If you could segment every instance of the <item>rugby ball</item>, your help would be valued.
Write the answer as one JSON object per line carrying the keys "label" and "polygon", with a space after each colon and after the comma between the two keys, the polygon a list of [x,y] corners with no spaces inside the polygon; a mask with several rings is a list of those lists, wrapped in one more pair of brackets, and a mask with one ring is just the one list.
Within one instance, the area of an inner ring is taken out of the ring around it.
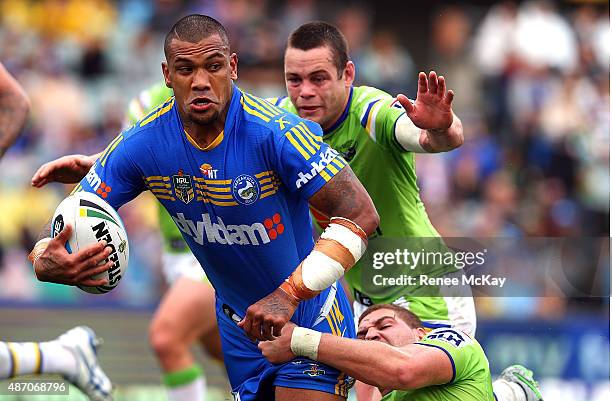
{"label": "rugby ball", "polygon": [[129,248],[127,234],[119,215],[108,203],[96,195],[88,192],[77,192],[64,199],[58,206],[54,214],[51,224],[51,237],[57,236],[68,223],[73,229],[71,236],[65,245],[68,252],[73,253],[91,244],[104,240],[111,249],[110,257],[101,263],[114,262],[112,266],[105,272],[93,276],[93,278],[107,278],[109,284],[95,287],[85,286],[78,286],[81,290],[94,294],[104,294],[114,289],[124,275],[127,268],[129,257]]}

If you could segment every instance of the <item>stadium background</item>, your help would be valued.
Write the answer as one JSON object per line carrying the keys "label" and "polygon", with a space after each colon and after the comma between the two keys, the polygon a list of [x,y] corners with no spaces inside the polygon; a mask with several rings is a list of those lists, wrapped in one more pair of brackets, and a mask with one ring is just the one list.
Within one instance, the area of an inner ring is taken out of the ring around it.
{"label": "stadium background", "polygon": [[[195,11],[216,17],[229,29],[233,50],[239,54],[239,86],[263,97],[283,94],[282,53],[288,33],[303,22],[319,18],[338,24],[349,40],[351,57],[357,65],[357,82],[414,96],[417,73],[433,69],[444,76],[456,95],[453,108],[463,121],[466,141],[463,147],[448,154],[418,156],[417,167],[423,198],[433,223],[444,236],[479,237],[603,237],[609,253],[609,136],[610,130],[609,3],[596,1],[536,2],[461,2],[461,6],[429,2],[362,2],[298,0],[287,1],[67,0],[18,1],[0,0],[0,60],[25,87],[32,101],[30,120],[21,138],[0,163],[0,339],[18,341],[50,339],[76,324],[89,323],[106,340],[99,357],[110,378],[119,385],[119,400],[165,399],[159,380],[159,371],[146,343],[148,319],[165,287],[160,272],[160,247],[154,203],[146,195],[121,210],[132,243],[130,269],[118,289],[104,296],[90,296],[74,288],[37,282],[25,258],[43,224],[70,188],[56,184],[38,191],[29,187],[29,179],[40,164],[66,153],[92,154],[102,149],[119,132],[127,102],[141,90],[161,79],[162,37],[178,17]],[[486,348],[494,374],[514,361],[532,367],[541,381],[547,400],[609,400],[609,298],[562,296],[541,291],[544,286],[532,285],[533,297],[478,298],[478,337]],[[228,398],[222,371],[215,364],[205,363],[216,399]],[[600,274],[590,283],[609,291],[609,258],[603,258]],[[70,399],[82,399],[74,392]]]}

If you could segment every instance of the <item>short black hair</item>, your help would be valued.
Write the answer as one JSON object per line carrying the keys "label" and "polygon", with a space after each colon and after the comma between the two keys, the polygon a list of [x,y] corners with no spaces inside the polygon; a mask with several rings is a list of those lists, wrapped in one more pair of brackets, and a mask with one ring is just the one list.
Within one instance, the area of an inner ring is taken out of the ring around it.
{"label": "short black hair", "polygon": [[337,27],[324,21],[314,21],[302,25],[292,32],[288,41],[288,47],[299,49],[305,51],[320,47],[327,46],[331,49],[332,55],[340,78],[349,60],[348,53],[348,45],[345,37]]}
{"label": "short black hair", "polygon": [[166,59],[168,59],[170,45],[173,39],[176,39],[192,43],[196,43],[203,39],[211,36],[217,34],[229,50],[229,40],[227,32],[224,26],[215,19],[209,16],[198,14],[192,14],[182,18],[174,24],[166,36],[164,44],[164,51]]}
{"label": "short black hair", "polygon": [[406,323],[409,327],[413,329],[420,328],[424,327],[422,322],[418,316],[412,312],[400,306],[393,304],[378,304],[371,306],[364,311],[359,318],[358,324],[360,324],[365,317],[373,312],[377,310],[384,309],[390,310],[395,312],[396,317],[400,319]]}

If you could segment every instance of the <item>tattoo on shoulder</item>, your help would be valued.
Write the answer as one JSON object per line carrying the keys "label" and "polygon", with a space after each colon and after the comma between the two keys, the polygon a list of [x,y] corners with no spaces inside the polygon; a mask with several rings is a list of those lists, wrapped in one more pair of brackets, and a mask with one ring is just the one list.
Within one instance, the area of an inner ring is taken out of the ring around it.
{"label": "tattoo on shoulder", "polygon": [[[327,209],[331,216],[342,216],[359,207],[358,202],[358,195],[355,184],[360,182],[349,166],[346,166],[337,174],[320,190],[309,200],[318,209],[322,210]],[[319,208],[320,205],[324,205],[324,208]]]}

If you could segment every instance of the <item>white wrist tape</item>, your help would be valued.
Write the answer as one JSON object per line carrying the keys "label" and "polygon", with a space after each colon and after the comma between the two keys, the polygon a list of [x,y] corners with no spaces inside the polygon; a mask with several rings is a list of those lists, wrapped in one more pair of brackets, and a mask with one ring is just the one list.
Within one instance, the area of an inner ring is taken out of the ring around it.
{"label": "white wrist tape", "polygon": [[414,125],[414,124],[406,114],[403,114],[397,121],[395,127],[395,136],[400,145],[407,151],[418,153],[427,153],[420,144],[420,139],[422,130]]}
{"label": "white wrist tape", "polygon": [[332,223],[322,232],[321,238],[335,240],[349,250],[355,260],[355,264],[365,252],[366,246],[362,238],[349,229],[341,225]]}
{"label": "white wrist tape", "polygon": [[325,254],[314,249],[306,258],[303,262],[302,267],[302,279],[305,286],[312,291],[321,291],[325,289],[342,277],[344,273],[344,269],[341,264]]}
{"label": "white wrist tape", "polygon": [[307,328],[297,327],[292,331],[291,344],[291,351],[297,356],[302,356],[313,360],[317,360],[319,343],[321,339],[322,333]]}

